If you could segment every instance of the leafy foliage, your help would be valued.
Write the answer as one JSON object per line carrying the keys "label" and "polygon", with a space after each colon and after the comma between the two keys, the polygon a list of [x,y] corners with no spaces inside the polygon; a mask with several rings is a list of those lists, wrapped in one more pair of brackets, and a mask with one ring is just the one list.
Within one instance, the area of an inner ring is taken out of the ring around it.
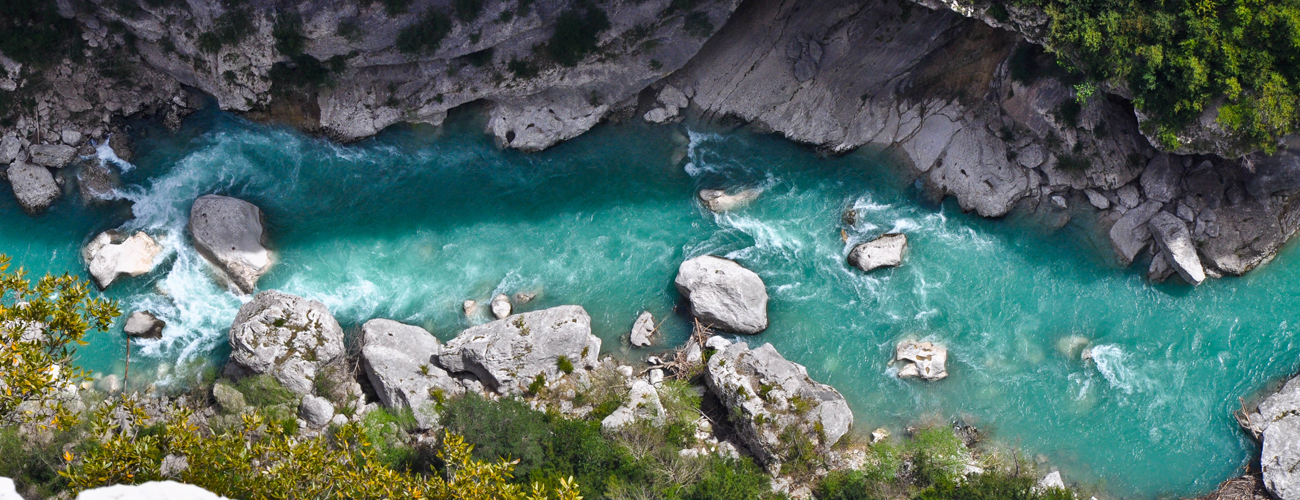
{"label": "leafy foliage", "polygon": [[594,6],[588,6],[584,9],[576,8],[563,12],[557,20],[555,30],[546,45],[546,52],[555,61],[564,66],[571,67],[575,66],[584,58],[598,49],[599,34],[610,27],[608,17],[604,11]]}
{"label": "leafy foliage", "polygon": [[63,17],[58,14],[56,2],[38,1],[0,1],[0,34],[0,52],[19,63],[43,66],[60,61],[62,55],[73,51],[81,46],[81,30],[75,21]]}
{"label": "leafy foliage", "polygon": [[1066,489],[1052,488],[1039,491],[1034,488],[1035,482],[1032,477],[998,472],[987,472],[969,476],[961,481],[943,481],[918,493],[913,499],[918,500],[1075,500],[1075,495]]}
{"label": "leafy foliage", "polygon": [[683,496],[683,500],[747,500],[771,497],[770,476],[752,462],[747,460],[720,460],[712,461],[707,474]]}
{"label": "leafy foliage", "polygon": [[696,38],[706,38],[714,33],[715,28],[707,14],[701,11],[694,11],[685,16],[683,26],[686,33]]}
{"label": "leafy foliage", "polygon": [[1008,3],[1041,9],[1051,18],[1049,38],[1051,48],[1096,81],[1125,85],[1131,90],[1137,107],[1154,118],[1156,131],[1169,146],[1178,146],[1176,134],[1222,98],[1225,105],[1219,109],[1218,121],[1248,147],[1274,151],[1280,137],[1296,131],[1300,115],[1300,0],[1171,0],[1154,2],[1142,0],[1001,0]]}
{"label": "leafy foliage", "polygon": [[292,58],[300,56],[305,52],[306,38],[302,30],[301,21],[297,16],[286,15],[278,18],[274,26],[272,34],[276,41],[275,46],[279,52]]}
{"label": "leafy foliage", "polygon": [[[131,400],[125,398],[119,403],[102,405],[93,421],[92,440],[80,456],[67,453],[68,466],[62,473],[75,491],[111,484],[129,484],[163,479],[160,472],[162,458],[168,455],[186,456],[189,465],[176,478],[227,497],[255,500],[298,498],[400,498],[459,499],[579,500],[575,481],[564,477],[554,488],[532,483],[530,491],[513,482],[513,464],[504,460],[489,462],[472,459],[473,447],[455,434],[445,434],[437,454],[446,467],[441,473],[426,475],[404,473],[388,467],[379,460],[361,425],[350,423],[333,430],[329,437],[310,438],[295,436],[265,422],[257,413],[245,415],[242,429],[211,435],[202,434],[191,422],[192,412],[185,409],[174,410],[156,432],[131,432],[146,420],[143,410]],[[119,428],[114,422],[125,420],[128,424]]]}
{"label": "leafy foliage", "polygon": [[213,30],[201,34],[197,40],[198,47],[204,52],[213,53],[220,51],[222,47],[237,45],[253,33],[255,29],[251,18],[247,12],[236,8],[231,8],[215,20]]}
{"label": "leafy foliage", "polygon": [[453,0],[452,5],[457,19],[467,23],[476,20],[482,13],[484,6],[484,0]]}
{"label": "leafy foliage", "polygon": [[395,43],[398,50],[405,54],[427,54],[435,52],[440,48],[443,40],[452,29],[452,20],[444,11],[435,8],[428,11],[414,24],[402,29],[399,33]]}
{"label": "leafy foliage", "polygon": [[[87,284],[78,278],[68,275],[43,277],[34,285],[27,279],[25,270],[9,273],[9,257],[0,255],[0,419],[27,421],[42,419],[42,425],[64,428],[75,423],[76,417],[61,404],[59,396],[67,387],[89,379],[87,373],[72,363],[76,348],[86,344],[84,337],[90,329],[106,331],[120,312],[116,303],[92,296]],[[15,415],[24,403],[28,405],[21,415]]]}

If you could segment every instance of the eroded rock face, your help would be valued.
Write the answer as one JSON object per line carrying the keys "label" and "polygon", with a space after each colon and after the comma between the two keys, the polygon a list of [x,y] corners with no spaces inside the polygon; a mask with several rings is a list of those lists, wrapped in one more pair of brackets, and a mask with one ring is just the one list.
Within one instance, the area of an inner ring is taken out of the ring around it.
{"label": "eroded rock face", "polygon": [[124,332],[128,335],[136,337],[154,339],[161,338],[166,323],[148,311],[136,311],[129,316],[124,327]]}
{"label": "eroded rock face", "polygon": [[264,246],[265,240],[262,212],[257,206],[236,198],[214,195],[206,195],[197,199],[192,206],[188,227],[196,250],[221,271],[224,276],[243,293],[254,293],[259,277],[269,270],[271,262],[270,252]]}
{"label": "eroded rock face", "polygon": [[1171,267],[1189,284],[1198,285],[1207,278],[1185,223],[1176,216],[1167,212],[1159,212],[1149,221],[1148,225],[1155,241]]}
{"label": "eroded rock face", "polygon": [[25,212],[31,215],[37,215],[47,210],[60,195],[61,191],[52,174],[47,168],[18,161],[9,166],[7,170],[7,175],[15,196]]}
{"label": "eroded rock face", "polygon": [[739,438],[762,464],[769,465],[780,462],[788,451],[789,443],[781,437],[783,433],[809,437],[818,450],[824,452],[848,432],[853,422],[853,415],[843,396],[830,386],[816,382],[808,376],[805,367],[784,359],[770,343],[752,350],[743,342],[728,345],[709,359],[705,375],[707,386],[732,413],[739,417],[734,421]]}
{"label": "eroded rock face", "polygon": [[1281,500],[1300,500],[1300,377],[1290,380],[1277,392],[1263,400],[1243,423],[1262,442],[1261,461],[1263,484],[1267,490]]}
{"label": "eroded rock face", "polygon": [[947,348],[930,342],[904,341],[897,346],[894,361],[903,363],[896,375],[900,378],[918,378],[931,381],[944,379],[948,375],[946,371]]}
{"label": "eroded rock face", "polygon": [[410,408],[422,428],[437,428],[438,416],[434,405],[438,397],[453,397],[465,392],[464,386],[434,361],[442,348],[436,337],[422,328],[385,319],[373,319],[362,325],[362,368],[383,405],[392,409]]}
{"label": "eroded rock face", "polygon": [[137,232],[129,237],[118,231],[107,231],[96,236],[83,250],[83,257],[87,264],[89,271],[96,281],[101,290],[107,288],[119,276],[137,276],[145,274],[153,270],[155,266],[155,261],[162,252],[162,247],[152,238],[143,232]]}
{"label": "eroded rock face", "polygon": [[435,357],[443,368],[452,373],[473,373],[484,384],[502,394],[522,394],[539,375],[546,381],[556,381],[563,375],[561,357],[575,370],[587,370],[597,366],[601,343],[599,338],[591,334],[590,317],[581,306],[561,306],[553,308],[513,315],[504,319],[467,329],[452,340]]}
{"label": "eroded rock face", "polygon": [[850,252],[847,259],[849,264],[865,272],[869,272],[875,269],[883,267],[895,267],[901,265],[907,248],[907,239],[906,235],[895,233],[889,233],[881,236],[871,241],[856,245]]}
{"label": "eroded rock face", "polygon": [[690,302],[692,314],[707,326],[730,332],[745,334],[757,334],[768,327],[767,310],[768,295],[762,279],[755,273],[728,259],[711,256],[700,256],[681,263],[675,282],[676,289]]}
{"label": "eroded rock face", "polygon": [[341,356],[344,351],[342,329],[324,305],[319,302],[272,290],[259,293],[241,307],[230,330],[230,343],[232,350],[227,372],[234,375],[255,374],[269,374],[291,391],[300,394],[310,394],[320,368]]}

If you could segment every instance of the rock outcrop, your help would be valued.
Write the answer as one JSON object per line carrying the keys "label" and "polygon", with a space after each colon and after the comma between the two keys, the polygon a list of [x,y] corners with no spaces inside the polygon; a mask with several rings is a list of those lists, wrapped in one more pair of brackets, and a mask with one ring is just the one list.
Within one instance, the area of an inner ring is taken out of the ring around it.
{"label": "rock outcrop", "polygon": [[1255,409],[1244,418],[1243,424],[1262,444],[1260,459],[1264,487],[1279,500],[1300,500],[1300,376],[1286,382],[1282,388],[1259,403]]}
{"label": "rock outcrop", "polygon": [[242,293],[254,293],[259,277],[270,269],[271,262],[270,252],[265,247],[265,238],[262,211],[256,206],[240,199],[215,195],[206,195],[197,199],[192,206],[188,227],[196,250],[220,270],[221,274]]}
{"label": "rock outcrop", "polygon": [[1160,212],[1150,219],[1148,225],[1151,233],[1163,256],[1175,271],[1188,283],[1192,285],[1198,285],[1205,280],[1206,276],[1199,257],[1190,237],[1190,233],[1183,220],[1168,212]]}
{"label": "rock outcrop", "polygon": [[362,325],[362,368],[383,405],[388,408],[400,410],[409,408],[422,428],[435,428],[438,424],[438,414],[434,406],[439,399],[459,395],[466,391],[458,380],[437,364],[436,359],[442,348],[436,337],[422,328],[385,319],[373,319]]}
{"label": "rock outcrop", "polygon": [[632,327],[629,338],[631,345],[639,347],[646,347],[651,345],[651,337],[655,330],[655,325],[653,315],[648,311],[644,311],[638,317]]}
{"label": "rock outcrop", "polygon": [[23,210],[30,215],[37,215],[48,209],[62,193],[50,171],[44,167],[19,161],[10,165],[7,170],[7,176],[16,197]]}
{"label": "rock outcrop", "polygon": [[61,168],[68,165],[74,158],[76,154],[76,149],[71,146],[63,144],[42,144],[29,146],[30,161],[37,165],[54,168]]}
{"label": "rock outcrop", "polygon": [[558,380],[569,371],[593,369],[597,364],[602,340],[591,334],[590,317],[581,306],[561,306],[548,309],[518,314],[499,320],[467,329],[446,344],[436,358],[439,365],[451,373],[472,373],[485,385],[503,394],[520,394],[526,392],[529,385],[540,379],[545,383]]}
{"label": "rock outcrop", "polygon": [[229,333],[231,353],[226,373],[236,376],[250,374],[269,374],[291,391],[303,395],[313,393],[313,384],[321,368],[344,354],[343,331],[323,303],[271,290],[259,293],[240,308]]}
{"label": "rock outcrop", "polygon": [[900,378],[919,378],[923,380],[941,380],[947,377],[946,367],[947,351],[946,347],[928,342],[909,341],[902,341],[896,348],[896,353],[893,361],[903,363],[896,374]]}
{"label": "rock outcrop", "polygon": [[154,270],[156,260],[163,250],[155,240],[143,232],[137,232],[129,236],[119,231],[112,230],[98,234],[83,250],[83,257],[91,274],[101,290],[106,288],[120,276],[138,276]]}
{"label": "rock outcrop", "polygon": [[160,339],[167,324],[149,311],[136,311],[129,316],[124,326],[124,332],[128,335],[135,337],[151,339]]}
{"label": "rock outcrop", "polygon": [[661,425],[666,417],[667,413],[661,402],[657,391],[652,384],[643,380],[636,380],[630,389],[626,402],[602,420],[601,425],[605,430],[616,430],[639,421],[648,421],[655,425]]}
{"label": "rock outcrop", "polygon": [[812,380],[803,366],[786,360],[769,343],[751,351],[745,343],[734,343],[714,354],[707,363],[705,378],[707,386],[732,413],[738,436],[760,463],[770,465],[782,461],[789,451],[791,436],[810,439],[819,451],[826,451],[848,432],[853,422],[853,415],[843,396],[832,387]]}
{"label": "rock outcrop", "polygon": [[684,261],[680,266],[675,281],[676,288],[690,304],[692,314],[707,326],[734,333],[757,334],[768,327],[767,308],[768,296],[765,285],[758,275],[731,260],[713,256],[701,256]]}
{"label": "rock outcrop", "polygon": [[901,265],[907,248],[907,239],[906,235],[895,233],[891,233],[883,235],[868,242],[861,243],[853,247],[847,258],[849,264],[865,272],[869,272],[875,269],[883,267],[895,267]]}
{"label": "rock outcrop", "polygon": [[169,481],[153,481],[135,485],[115,485],[85,490],[76,496],[76,500],[229,500],[224,497],[214,494],[197,486]]}

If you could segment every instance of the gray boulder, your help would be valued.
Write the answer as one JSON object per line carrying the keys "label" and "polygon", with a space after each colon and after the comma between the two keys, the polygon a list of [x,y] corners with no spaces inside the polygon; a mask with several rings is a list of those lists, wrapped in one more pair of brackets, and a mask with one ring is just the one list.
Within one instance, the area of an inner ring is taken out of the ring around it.
{"label": "gray boulder", "polygon": [[905,253],[907,249],[907,239],[906,235],[895,233],[889,233],[881,236],[871,241],[856,245],[850,252],[847,259],[849,264],[866,272],[883,267],[895,267],[901,265]]}
{"label": "gray boulder", "polygon": [[100,161],[84,162],[77,174],[78,188],[84,201],[94,203],[113,199],[115,191],[120,184],[120,179],[117,173],[104,162]]}
{"label": "gray boulder", "polygon": [[76,500],[229,500],[197,486],[170,481],[153,481],[135,485],[126,485],[122,484],[91,489],[86,490],[77,495]]}
{"label": "gray boulder", "polygon": [[135,337],[155,339],[160,338],[165,327],[166,323],[148,311],[136,311],[129,316],[124,327],[124,332],[128,335]]}
{"label": "gray boulder", "polygon": [[1123,266],[1129,266],[1138,254],[1151,243],[1151,234],[1147,224],[1161,209],[1163,203],[1156,201],[1148,201],[1124,213],[1110,229],[1109,236],[1117,257]]}
{"label": "gray boulder", "polygon": [[597,364],[602,340],[591,334],[590,317],[581,306],[562,306],[553,308],[510,316],[504,319],[467,329],[450,341],[436,357],[440,365],[451,373],[472,372],[485,385],[503,394],[521,394],[539,376],[549,383],[562,377],[562,357],[576,370],[594,368]]}
{"label": "gray boulder", "polygon": [[344,351],[342,328],[322,303],[272,290],[258,293],[252,300],[241,307],[230,330],[230,344],[232,349],[228,371],[237,376],[248,373],[269,374],[291,391],[300,394],[310,394],[319,369],[342,355]]}
{"label": "gray boulder", "polygon": [[1282,388],[1259,403],[1258,407],[1245,418],[1243,424],[1261,441],[1262,447],[1260,460],[1264,485],[1267,490],[1281,500],[1300,500],[1300,376],[1287,381]]}
{"label": "gray boulder", "polygon": [[37,215],[48,209],[61,194],[61,190],[48,169],[42,166],[29,164],[19,161],[10,165],[7,171],[7,175],[15,196],[25,212],[31,215]]}
{"label": "gray boulder", "polygon": [[692,314],[708,326],[731,332],[745,334],[757,334],[768,327],[767,308],[768,295],[762,280],[757,274],[728,259],[711,256],[700,256],[681,263],[675,282],[676,288],[690,303]]}
{"label": "gray boulder", "polygon": [[651,345],[651,337],[655,330],[654,317],[648,310],[640,314],[634,324],[630,333],[630,343],[635,346],[640,347],[645,347]]}
{"label": "gray boulder", "polygon": [[1148,224],[1149,229],[1157,245],[1172,268],[1189,284],[1198,285],[1206,279],[1206,274],[1191,238],[1191,234],[1183,220],[1170,213],[1162,211],[1152,217]]}
{"label": "gray boulder", "polygon": [[87,264],[89,271],[96,281],[101,290],[107,288],[119,276],[137,276],[145,274],[153,270],[155,266],[155,260],[163,251],[162,247],[152,238],[143,232],[137,232],[129,237],[123,232],[111,230],[98,234],[83,250],[83,257]]}
{"label": "gray boulder", "polygon": [[271,262],[270,252],[264,247],[265,238],[262,212],[256,205],[234,198],[215,195],[206,195],[197,199],[192,206],[188,227],[196,250],[221,271],[223,275],[243,293],[254,293],[258,279],[269,270]]}
{"label": "gray boulder", "polygon": [[334,406],[325,398],[308,394],[302,397],[299,409],[299,416],[312,428],[321,428],[328,424],[333,417],[335,412]]}
{"label": "gray boulder", "polygon": [[947,377],[946,367],[947,351],[946,347],[928,342],[909,341],[902,341],[897,347],[894,362],[903,363],[898,372],[898,378],[917,378],[930,381],[941,380]]}
{"label": "gray boulder", "polygon": [[228,414],[238,414],[243,412],[248,407],[246,399],[242,393],[229,385],[218,382],[213,385],[212,390],[212,395],[218,406],[222,411]]}
{"label": "gray boulder", "polygon": [[780,461],[792,451],[791,444],[781,438],[782,434],[792,430],[799,435],[809,437],[818,451],[825,452],[848,432],[853,422],[853,415],[844,397],[830,386],[816,382],[807,375],[806,368],[783,358],[770,343],[752,350],[744,343],[734,343],[709,358],[705,375],[706,384],[733,416],[738,436],[760,463],[771,465]]}
{"label": "gray boulder", "polygon": [[34,163],[45,167],[60,168],[64,167],[72,161],[76,154],[76,149],[68,145],[59,144],[57,145],[33,145],[29,147],[30,160]]}
{"label": "gray boulder", "polygon": [[362,325],[362,368],[384,407],[395,409],[410,408],[422,429],[437,427],[438,415],[434,406],[438,398],[455,396],[466,392],[459,381],[436,364],[434,359],[442,349],[436,337],[422,328],[384,319],[373,319]]}
{"label": "gray boulder", "polygon": [[1180,183],[1183,172],[1182,163],[1168,154],[1160,154],[1151,160],[1141,174],[1140,183],[1147,198],[1165,203],[1171,202],[1181,194]]}
{"label": "gray boulder", "polygon": [[728,194],[722,190],[707,189],[699,191],[698,196],[702,204],[711,211],[716,213],[720,213],[737,209],[742,208],[757,198],[763,192],[758,189],[746,189],[734,194]]}
{"label": "gray boulder", "polygon": [[662,425],[667,415],[666,410],[662,404],[657,391],[652,384],[643,380],[637,380],[632,385],[626,402],[601,421],[602,427],[607,430],[615,430],[639,421],[648,421],[657,426]]}

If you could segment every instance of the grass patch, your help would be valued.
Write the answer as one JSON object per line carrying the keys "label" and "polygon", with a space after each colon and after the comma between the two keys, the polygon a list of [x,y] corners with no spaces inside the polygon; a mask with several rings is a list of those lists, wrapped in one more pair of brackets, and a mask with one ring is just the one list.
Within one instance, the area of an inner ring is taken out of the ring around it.
{"label": "grass patch", "polygon": [[290,405],[296,407],[300,400],[299,396],[283,386],[270,375],[261,374],[241,379],[233,385],[243,395],[247,404],[257,408],[263,408],[280,405]]}

